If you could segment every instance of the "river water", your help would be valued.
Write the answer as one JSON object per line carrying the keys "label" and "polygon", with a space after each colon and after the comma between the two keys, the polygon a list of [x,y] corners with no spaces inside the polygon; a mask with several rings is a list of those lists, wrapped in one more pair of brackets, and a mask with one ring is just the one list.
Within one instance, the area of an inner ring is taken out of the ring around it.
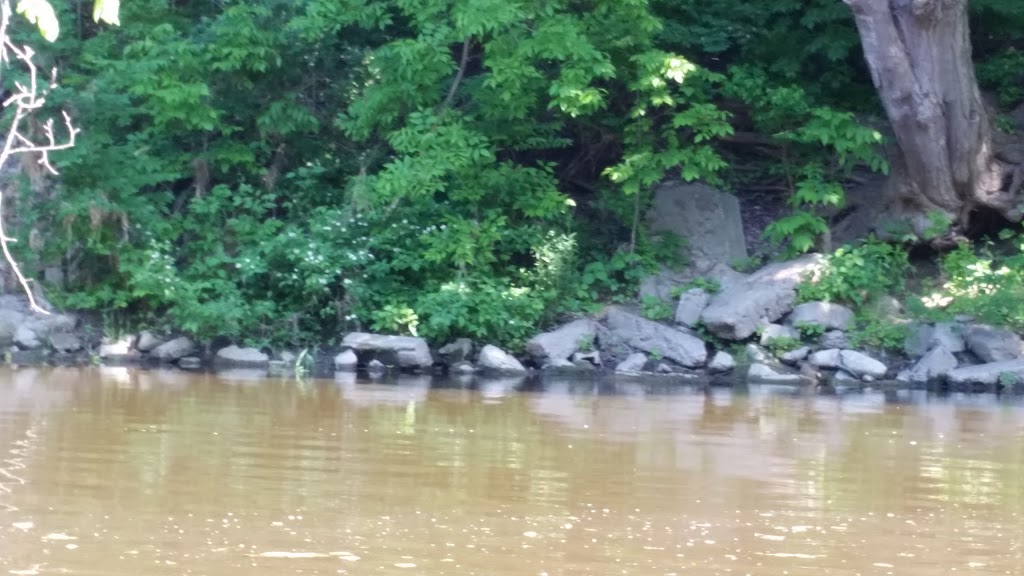
{"label": "river water", "polygon": [[923,392],[865,393],[825,397],[760,386],[743,391],[558,382],[530,391],[516,391],[516,381],[491,382],[470,388],[438,387],[425,378],[403,378],[398,383],[370,384],[347,379],[306,382],[256,379],[243,371],[220,376],[116,369],[20,369],[0,372],[0,574],[153,575],[421,574],[426,575],[851,575],[1024,574],[1024,410],[1018,400],[985,395],[939,397]]}

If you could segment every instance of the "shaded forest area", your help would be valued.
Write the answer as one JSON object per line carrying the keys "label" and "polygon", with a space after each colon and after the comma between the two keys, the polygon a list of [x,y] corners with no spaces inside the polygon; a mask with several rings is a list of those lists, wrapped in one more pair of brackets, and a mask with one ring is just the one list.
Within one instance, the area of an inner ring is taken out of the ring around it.
{"label": "shaded forest area", "polygon": [[[57,67],[61,83],[48,94],[48,106],[69,111],[83,131],[74,149],[53,156],[61,177],[48,178],[27,162],[11,219],[20,259],[34,275],[48,277],[47,296],[62,307],[102,312],[110,330],[148,325],[206,338],[224,336],[256,344],[330,342],[348,329],[420,334],[435,343],[462,336],[515,345],[563,316],[590,311],[600,302],[635,300],[639,280],[670,260],[682,238],[653,237],[642,224],[654,184],[667,179],[702,181],[739,194],[740,201],[772,204],[758,261],[830,247],[831,226],[846,209],[846,192],[882,180],[874,213],[896,218],[874,226],[889,251],[928,244],[956,249],[941,261],[943,297],[965,297],[945,310],[1024,321],[1014,302],[1024,289],[1024,258],[1016,252],[987,255],[958,240],[1019,222],[1017,169],[994,155],[985,161],[1001,170],[997,183],[964,191],[955,164],[976,162],[975,156],[950,159],[950,189],[944,198],[914,175],[921,172],[887,89],[883,68],[864,38],[867,2],[830,0],[738,1],[647,0],[532,1],[482,0],[258,0],[234,2],[134,0],[121,6],[121,27],[97,26],[86,2],[56,5],[63,33],[47,45],[29,25],[15,33],[38,48],[45,68]],[[1024,5],[1015,0],[972,0],[963,22],[971,31],[969,47],[995,143],[1012,143],[1019,123],[1011,114],[1024,100]],[[981,302],[974,298],[987,273],[1010,288]],[[870,259],[852,277],[891,276],[891,261],[872,269]],[[967,3],[935,0],[929,3],[948,16]],[[861,296],[858,286],[842,285],[824,297]]]}

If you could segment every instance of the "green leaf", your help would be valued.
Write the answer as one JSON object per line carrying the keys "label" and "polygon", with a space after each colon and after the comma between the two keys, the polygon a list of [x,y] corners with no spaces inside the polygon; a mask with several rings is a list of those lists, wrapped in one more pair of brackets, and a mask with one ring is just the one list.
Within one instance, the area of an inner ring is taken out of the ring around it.
{"label": "green leaf", "polygon": [[119,0],[95,0],[93,15],[95,22],[103,21],[113,25],[120,25],[118,13],[119,13]]}
{"label": "green leaf", "polygon": [[37,26],[44,38],[48,41],[52,42],[56,40],[59,34],[59,24],[54,11],[48,0],[19,0],[16,8],[16,12],[24,16],[31,23]]}

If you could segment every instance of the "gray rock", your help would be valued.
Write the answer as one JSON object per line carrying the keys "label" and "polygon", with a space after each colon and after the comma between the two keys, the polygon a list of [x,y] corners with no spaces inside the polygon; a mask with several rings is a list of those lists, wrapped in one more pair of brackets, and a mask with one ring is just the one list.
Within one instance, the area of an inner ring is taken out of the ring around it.
{"label": "gray rock", "polygon": [[451,366],[455,364],[468,360],[472,356],[473,344],[471,340],[467,338],[460,338],[443,346],[438,352],[442,359],[445,365]]}
{"label": "gray rock", "polygon": [[856,376],[849,373],[843,370],[838,370],[833,377],[834,381],[848,383],[853,382],[861,380]]}
{"label": "gray rock", "polygon": [[138,351],[134,350],[132,346],[133,337],[125,337],[118,339],[106,339],[100,344],[97,355],[101,358],[124,358],[138,356]]}
{"label": "gray rock", "polygon": [[850,343],[844,331],[838,330],[831,330],[822,335],[819,341],[820,346],[827,349],[832,348],[844,349],[850,347]]}
{"label": "gray rock", "polygon": [[705,270],[718,263],[727,264],[747,258],[747,253],[741,213],[738,198],[701,183],[666,182],[656,187],[653,194],[652,206],[648,216],[649,227],[654,234],[664,231],[671,232],[686,240],[680,248],[680,261],[692,262],[698,269]]}
{"label": "gray rock", "polygon": [[55,350],[62,353],[71,353],[82,349],[83,345],[80,338],[76,335],[71,333],[56,333],[50,335],[49,339],[51,347]]}
{"label": "gray rock", "polygon": [[149,331],[142,331],[139,335],[135,348],[141,352],[149,352],[165,342],[164,340],[157,337]]}
{"label": "gray rock", "polygon": [[571,360],[573,363],[577,362],[584,361],[589,363],[594,366],[602,366],[602,361],[600,352],[594,350],[587,352],[577,352],[572,355]]}
{"label": "gray rock", "polygon": [[492,345],[486,345],[481,349],[477,360],[477,364],[481,370],[485,371],[508,374],[526,373],[526,371],[522,364],[515,358],[499,348]]}
{"label": "gray rock", "polygon": [[943,347],[948,351],[955,354],[966,351],[965,332],[965,327],[961,324],[954,322],[936,323],[934,329],[930,343],[931,347],[939,346]]}
{"label": "gray rock", "polygon": [[358,364],[358,358],[355,352],[349,349],[346,349],[335,356],[333,362],[335,371],[356,371]]}
{"label": "gray rock", "polygon": [[803,361],[807,358],[811,351],[809,347],[804,346],[802,347],[785,353],[780,356],[780,360],[784,363],[791,365],[796,365]]}
{"label": "gray rock", "polygon": [[1009,360],[999,362],[989,363],[954,369],[947,374],[947,381],[954,385],[986,385],[991,386],[1002,383],[1018,383],[1024,380],[1024,360]]}
{"label": "gray rock", "polygon": [[1021,358],[1024,354],[1024,344],[1019,336],[1010,331],[983,325],[975,325],[969,327],[966,331],[965,339],[967,348],[985,363],[1001,362]]}
{"label": "gray rock", "polygon": [[763,322],[774,322],[792,310],[796,299],[796,288],[806,275],[818,269],[821,264],[821,256],[811,254],[791,261],[773,264],[763,268],[740,283],[721,292],[713,297],[708,307],[702,314],[702,321],[711,333],[720,338],[735,340],[742,340],[752,335]]}
{"label": "gray rock", "polygon": [[290,365],[294,365],[298,358],[297,354],[293,352],[285,350],[287,351],[281,351],[278,355],[278,359],[283,362]]}
{"label": "gray rock", "polygon": [[691,328],[696,328],[699,323],[701,314],[708,305],[710,301],[711,297],[704,289],[699,288],[695,288],[687,291],[682,294],[677,305],[674,319],[676,323]]}
{"label": "gray rock", "polygon": [[815,352],[808,357],[808,362],[815,367],[832,369],[839,368],[842,362],[840,349],[827,349]]}
{"label": "gray rock", "polygon": [[40,347],[41,343],[37,334],[32,329],[25,325],[23,325],[16,328],[14,336],[14,341],[21,349],[35,349]]}
{"label": "gray rock", "polygon": [[449,371],[454,374],[463,374],[463,375],[476,373],[477,369],[471,362],[467,361],[461,361],[453,364],[449,367]]}
{"label": "gray rock", "polygon": [[683,366],[691,368],[703,366],[707,359],[707,352],[704,342],[694,336],[661,324],[647,320],[638,315],[618,307],[610,307],[606,317],[606,325],[611,332],[634,348],[653,354],[658,354]]}
{"label": "gray rock", "polygon": [[396,357],[398,365],[402,368],[429,368],[433,366],[433,359],[426,341],[421,338],[409,336],[382,335],[356,332],[346,335],[343,339],[341,345],[357,352],[368,352],[392,354]]}
{"label": "gray rock", "polygon": [[564,325],[552,331],[539,334],[528,340],[525,346],[527,352],[538,365],[543,364],[549,360],[559,359],[564,360],[570,358],[573,353],[581,349],[588,350],[592,344],[596,335],[596,322],[591,319],[579,319]]}
{"label": "gray rock", "polygon": [[747,359],[753,363],[761,363],[768,362],[770,359],[769,355],[761,348],[754,344],[747,344],[744,349]]}
{"label": "gray rock", "polygon": [[615,373],[624,373],[629,374],[636,373],[640,373],[647,361],[647,356],[642,353],[633,353],[615,367]]}
{"label": "gray rock", "polygon": [[563,359],[554,359],[547,363],[541,368],[542,372],[550,374],[555,373],[561,374],[566,373],[572,373],[577,371],[577,367],[574,362]]}
{"label": "gray rock", "polygon": [[737,364],[733,356],[723,351],[718,351],[712,358],[708,365],[708,372],[715,374],[726,373],[731,371],[735,368]]}
{"label": "gray rock", "polygon": [[966,330],[962,324],[954,323],[939,323],[934,325],[917,323],[910,326],[909,332],[904,344],[904,352],[911,358],[921,357],[937,346],[942,346],[949,352],[958,353],[966,350],[965,334]]}
{"label": "gray rock", "polygon": [[900,374],[900,380],[915,383],[926,383],[944,379],[950,372],[958,367],[959,363],[956,357],[948,350],[942,346],[936,346],[919,360],[911,369]]}
{"label": "gray rock", "polygon": [[367,363],[367,373],[379,374],[387,372],[388,368],[384,363],[376,359],[372,359],[371,361]]}
{"label": "gray rock", "polygon": [[764,364],[756,363],[750,366],[747,376],[747,380],[751,382],[762,383],[793,384],[799,384],[802,380],[799,374],[780,372]]}
{"label": "gray rock", "polygon": [[166,362],[172,362],[192,354],[197,350],[195,345],[188,337],[179,337],[164,343],[150,350],[150,356],[159,360]]}
{"label": "gray rock", "polygon": [[840,354],[840,367],[844,370],[859,377],[883,378],[886,374],[888,370],[885,364],[861,352],[850,350],[843,350]]}
{"label": "gray rock", "polygon": [[854,320],[854,312],[842,305],[827,302],[815,301],[797,305],[787,318],[788,325],[797,326],[801,324],[819,325],[826,329],[845,330],[849,329]]}
{"label": "gray rock", "polygon": [[261,366],[266,365],[269,361],[268,355],[255,348],[241,348],[235,345],[232,345],[218,350],[215,356],[215,362],[219,364],[244,365],[257,365]]}
{"label": "gray rock", "polygon": [[652,371],[658,374],[671,374],[675,373],[675,369],[670,365],[664,362],[658,362]]}
{"label": "gray rock", "polygon": [[589,361],[585,360],[578,360],[570,362],[573,366],[578,372],[594,372],[597,368],[594,364]]}
{"label": "gray rock", "polygon": [[725,264],[716,264],[706,271],[694,268],[682,271],[674,271],[663,267],[657,272],[642,279],[640,286],[640,298],[656,298],[664,302],[669,303],[675,299],[673,295],[678,288],[698,278],[715,281],[722,289],[726,289],[743,281],[748,275],[735,271]]}
{"label": "gray rock", "polygon": [[179,368],[187,370],[194,370],[198,369],[202,367],[202,362],[200,358],[193,356],[188,356],[181,358],[177,361]]}
{"label": "gray rock", "polygon": [[791,327],[778,324],[769,324],[763,328],[759,341],[762,346],[769,346],[772,341],[777,340],[783,340],[788,339],[799,343],[801,336],[799,331]]}

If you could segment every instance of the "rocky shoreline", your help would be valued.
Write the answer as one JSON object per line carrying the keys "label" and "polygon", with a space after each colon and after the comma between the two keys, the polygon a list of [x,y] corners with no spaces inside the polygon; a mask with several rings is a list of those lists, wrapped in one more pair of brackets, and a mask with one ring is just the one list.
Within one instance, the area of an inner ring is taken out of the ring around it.
{"label": "rocky shoreline", "polygon": [[528,340],[520,357],[492,345],[460,339],[435,348],[419,337],[356,332],[345,335],[337,349],[316,352],[272,351],[228,345],[202,345],[184,336],[167,337],[147,331],[115,339],[102,337],[70,315],[32,313],[23,298],[0,295],[0,342],[8,364],[27,364],[172,366],[187,370],[249,368],[274,376],[295,376],[361,372],[372,378],[404,373],[490,378],[556,375],[577,377],[672,378],[684,382],[757,383],[811,386],[823,389],[888,382],[904,386],[945,385],[961,389],[1016,389],[1024,383],[1024,341],[1015,333],[962,318],[934,324],[900,320],[897,303],[892,303],[893,322],[906,322],[908,336],[901,353],[854,349],[846,335],[856,314],[842,305],[823,302],[797,303],[796,287],[822,265],[820,256],[812,255],[770,265],[745,276],[731,271],[716,278],[722,289],[713,294],[702,288],[688,288],[674,299],[675,313],[669,322],[652,321],[632,307],[610,306],[596,317],[578,318]]}

